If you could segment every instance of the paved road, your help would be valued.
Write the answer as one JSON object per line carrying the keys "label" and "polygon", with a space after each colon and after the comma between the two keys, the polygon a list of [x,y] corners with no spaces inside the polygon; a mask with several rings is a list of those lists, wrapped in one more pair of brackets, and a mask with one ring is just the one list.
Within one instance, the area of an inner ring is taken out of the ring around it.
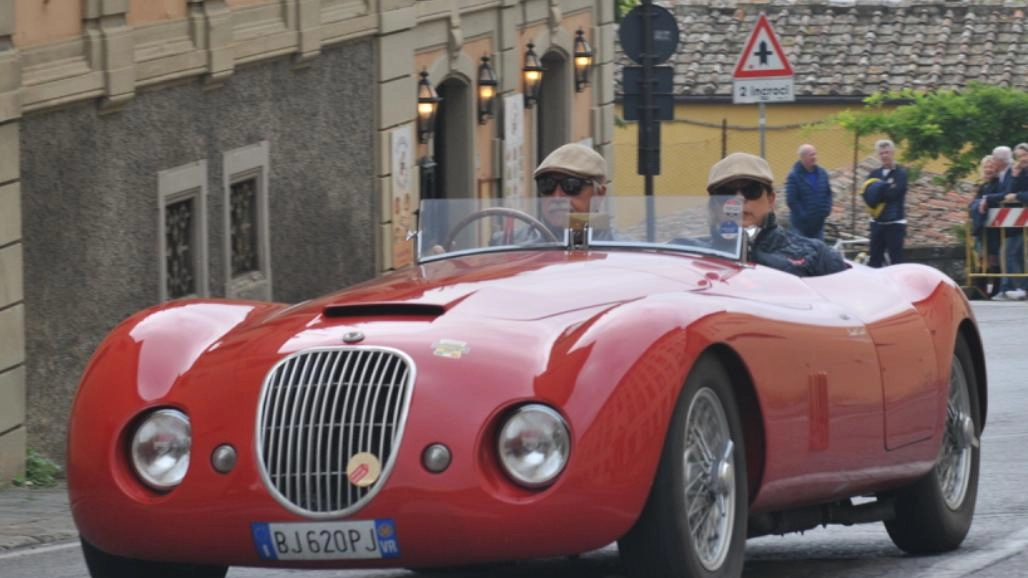
{"label": "paved road", "polygon": [[[1023,416],[1028,415],[1028,332],[1028,303],[974,303],[987,350],[990,385],[989,420],[983,440],[982,474],[976,519],[964,546],[956,552],[936,557],[909,557],[894,547],[880,524],[849,527],[833,527],[780,537],[772,536],[750,540],[743,578],[881,578],[1020,578],[1028,576],[1028,492],[1023,491],[1028,480],[1028,461],[1024,457],[1024,448],[1028,446],[1028,429]],[[87,578],[77,543],[63,542],[35,549],[22,549],[0,555],[0,575],[4,578]],[[612,578],[622,576],[615,547],[611,546],[575,560],[563,559],[537,561],[488,571],[460,574],[480,578]],[[312,578],[395,578],[415,576],[405,571],[286,571],[234,568],[229,573],[229,578],[280,578],[297,575]],[[456,578],[457,574],[432,574],[437,578]]]}

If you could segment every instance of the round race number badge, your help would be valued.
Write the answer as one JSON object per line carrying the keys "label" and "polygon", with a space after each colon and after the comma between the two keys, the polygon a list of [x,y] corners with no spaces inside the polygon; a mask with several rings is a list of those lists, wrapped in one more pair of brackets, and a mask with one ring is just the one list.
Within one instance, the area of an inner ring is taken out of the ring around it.
{"label": "round race number badge", "polygon": [[362,452],[352,456],[347,463],[347,475],[351,484],[360,487],[366,487],[376,482],[381,474],[381,464],[377,457],[370,453],[366,452]]}

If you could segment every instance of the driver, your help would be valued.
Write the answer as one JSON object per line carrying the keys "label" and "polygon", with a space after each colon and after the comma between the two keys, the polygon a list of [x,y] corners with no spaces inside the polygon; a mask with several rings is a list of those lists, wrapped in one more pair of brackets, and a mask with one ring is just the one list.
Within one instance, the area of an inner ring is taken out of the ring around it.
{"label": "driver", "polygon": [[539,164],[534,173],[538,194],[543,200],[543,213],[549,224],[551,211],[547,210],[547,205],[558,207],[564,211],[563,221],[556,224],[562,227],[566,225],[566,204],[559,202],[547,202],[547,199],[567,199],[572,213],[589,213],[591,199],[595,196],[602,196],[606,194],[607,169],[605,159],[590,147],[576,143],[568,143],[554,150]]}
{"label": "driver", "polygon": [[742,225],[749,233],[749,246],[748,257],[750,261],[800,276],[816,276],[830,274],[844,270],[848,267],[841,256],[820,240],[804,237],[793,231],[778,226],[774,210],[776,195],[773,188],[773,175],[767,162],[761,157],[737,151],[716,162],[709,171],[707,191],[712,195],[741,195],[743,199]]}
{"label": "driver", "polygon": [[[565,231],[569,226],[569,214],[580,214],[589,213],[592,200],[606,195],[607,167],[604,157],[590,147],[577,143],[567,143],[555,149],[538,165],[533,174],[540,203],[539,207],[540,221],[559,239],[564,238]],[[512,242],[518,244],[532,243],[542,240],[539,232],[529,226],[514,232]],[[609,228],[594,230],[594,238],[610,239],[611,235]],[[500,243],[502,234],[496,234],[493,240],[494,245]]]}

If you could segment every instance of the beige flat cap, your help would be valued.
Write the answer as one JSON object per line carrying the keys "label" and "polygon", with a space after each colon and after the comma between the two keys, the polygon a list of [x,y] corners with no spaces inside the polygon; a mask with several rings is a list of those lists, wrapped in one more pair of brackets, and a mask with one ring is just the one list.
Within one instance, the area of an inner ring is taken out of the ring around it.
{"label": "beige flat cap", "polygon": [[707,191],[711,194],[718,186],[731,180],[745,178],[765,183],[769,186],[773,186],[773,174],[766,160],[758,156],[741,152],[730,154],[713,165],[709,172]]}
{"label": "beige flat cap", "polygon": [[534,171],[533,178],[548,172],[558,172],[575,176],[594,179],[605,185],[606,180],[607,166],[604,158],[590,147],[576,143],[570,143],[561,146],[550,153]]}

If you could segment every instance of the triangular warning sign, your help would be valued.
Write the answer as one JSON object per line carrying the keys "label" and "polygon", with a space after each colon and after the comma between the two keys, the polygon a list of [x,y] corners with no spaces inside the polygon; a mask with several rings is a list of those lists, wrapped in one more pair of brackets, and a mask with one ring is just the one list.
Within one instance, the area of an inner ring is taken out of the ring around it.
{"label": "triangular warning sign", "polygon": [[733,79],[746,79],[772,77],[792,77],[794,72],[765,14],[761,14],[741,53],[733,74]]}

